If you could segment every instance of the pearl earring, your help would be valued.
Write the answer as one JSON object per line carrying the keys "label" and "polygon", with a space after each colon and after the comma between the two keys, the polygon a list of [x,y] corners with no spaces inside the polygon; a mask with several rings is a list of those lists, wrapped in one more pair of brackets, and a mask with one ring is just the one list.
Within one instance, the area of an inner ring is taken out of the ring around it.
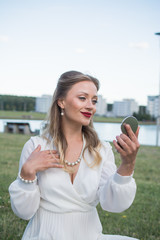
{"label": "pearl earring", "polygon": [[61,111],[61,116],[64,116],[64,113],[62,108]]}

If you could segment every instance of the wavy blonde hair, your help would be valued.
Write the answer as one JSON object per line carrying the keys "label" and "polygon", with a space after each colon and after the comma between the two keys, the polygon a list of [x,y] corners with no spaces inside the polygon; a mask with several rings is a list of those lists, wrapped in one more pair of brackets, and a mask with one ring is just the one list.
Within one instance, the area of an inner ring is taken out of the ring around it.
{"label": "wavy blonde hair", "polygon": [[[59,106],[58,105],[58,99],[60,99],[65,98],[68,92],[72,87],[75,84],[79,82],[86,81],[90,81],[94,83],[97,89],[98,92],[99,88],[99,81],[95,78],[89,75],[86,75],[80,72],[74,71],[70,71],[62,74],[59,79],[54,93],[53,96],[51,107],[48,116],[47,123],[47,127],[44,132],[42,136],[46,138],[46,136],[50,136],[46,139],[51,142],[50,137],[51,137],[54,144],[60,155],[60,163],[64,165],[66,170],[68,168],[67,167],[64,161],[65,159],[65,152],[67,148],[67,142],[62,130],[62,121],[61,110]],[[91,164],[88,164],[86,158],[85,160],[88,165],[88,166],[93,167],[99,165],[102,159],[100,154],[99,152],[101,145],[101,143],[95,130],[93,126],[93,120],[91,120],[88,126],[82,126],[82,133],[83,133],[86,140],[86,144],[83,153],[83,158],[84,156],[85,149],[88,149],[94,160]]]}

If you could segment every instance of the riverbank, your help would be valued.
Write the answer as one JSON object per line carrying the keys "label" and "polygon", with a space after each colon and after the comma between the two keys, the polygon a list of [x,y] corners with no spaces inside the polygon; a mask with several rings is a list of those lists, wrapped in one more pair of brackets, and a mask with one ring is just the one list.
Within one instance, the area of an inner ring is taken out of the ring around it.
{"label": "riverbank", "polygon": [[[0,110],[0,119],[19,119],[36,120],[42,120],[46,119],[46,114],[44,113],[34,112],[30,112],[12,111],[4,111]],[[121,123],[123,119],[124,118],[115,118],[98,116],[94,116],[93,120],[95,121],[93,122],[114,123]],[[139,122],[140,126],[141,124],[145,125],[145,124],[149,125],[153,125],[157,124],[155,122],[147,121],[142,121],[144,122]]]}
{"label": "riverbank", "polygon": [[[160,240],[159,228],[160,220],[159,214],[160,210],[160,203],[159,205],[160,194],[159,187],[160,189],[159,175],[160,163],[159,159],[160,153],[160,148],[158,147],[141,146],[137,158],[137,162],[134,175],[137,183],[137,192],[135,200],[133,204],[129,209],[122,213],[110,213],[102,210],[100,206],[97,207],[103,227],[103,232],[109,234],[115,234],[128,235],[143,240]],[[26,135],[8,134],[0,133],[0,183],[1,188],[0,189],[0,239],[5,240],[9,240],[13,239],[20,240],[27,223],[27,221],[22,220],[15,216],[11,209],[8,188],[11,182],[16,179],[21,151],[24,144],[31,136]],[[120,162],[119,155],[115,152],[116,162],[118,166]]]}

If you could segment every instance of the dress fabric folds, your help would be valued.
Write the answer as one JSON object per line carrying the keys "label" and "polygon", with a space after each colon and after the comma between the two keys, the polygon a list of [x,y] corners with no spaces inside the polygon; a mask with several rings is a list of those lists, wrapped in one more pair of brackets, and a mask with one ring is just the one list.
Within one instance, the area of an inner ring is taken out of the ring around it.
{"label": "dress fabric folds", "polygon": [[[70,175],[62,169],[55,168],[51,168],[37,174],[38,181],[31,184],[27,184],[23,182],[18,178],[10,185],[9,190],[11,201],[11,205],[13,210],[16,215],[23,219],[30,220],[23,235],[22,240],[131,240],[136,238],[114,235],[106,235],[102,233],[102,227],[96,207],[99,202],[105,211],[116,212],[121,212],[130,207],[134,199],[136,191],[136,185],[133,176],[120,176],[116,171],[116,167],[113,154],[112,149],[109,143],[103,142],[101,149],[102,163],[97,167],[91,168],[87,165],[93,161],[93,159],[88,150],[86,150],[80,164],[79,169],[72,185]],[[34,149],[40,144],[41,146],[41,150],[49,150],[51,147],[43,137],[32,137],[25,145],[22,151],[19,168],[19,172],[22,166]]]}
{"label": "dress fabric folds", "polygon": [[102,229],[96,209],[88,212],[79,212],[60,214],[62,213],[53,213],[42,208],[40,208],[32,219],[29,223],[23,236],[22,240],[70,240],[68,239],[77,240],[131,240],[136,238],[131,238],[123,236],[113,235],[106,235],[102,234]]}

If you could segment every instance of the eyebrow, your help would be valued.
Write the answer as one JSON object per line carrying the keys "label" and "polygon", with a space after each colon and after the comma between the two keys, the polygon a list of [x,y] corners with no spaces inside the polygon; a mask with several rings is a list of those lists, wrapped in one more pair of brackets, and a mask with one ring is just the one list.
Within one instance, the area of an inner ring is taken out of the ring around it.
{"label": "eyebrow", "polygon": [[[84,94],[88,96],[89,94],[85,92],[79,92],[79,94]],[[98,98],[98,95],[97,95],[92,96]]]}

